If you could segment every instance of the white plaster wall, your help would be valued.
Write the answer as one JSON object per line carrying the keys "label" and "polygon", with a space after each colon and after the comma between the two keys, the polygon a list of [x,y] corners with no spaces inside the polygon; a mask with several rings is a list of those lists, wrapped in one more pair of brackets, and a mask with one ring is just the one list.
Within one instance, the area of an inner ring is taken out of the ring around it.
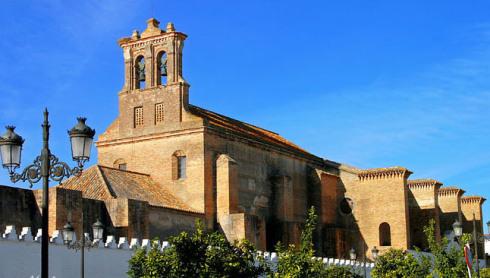
{"label": "white plaster wall", "polygon": [[[16,231],[13,225],[6,227],[5,233],[0,238],[0,278],[40,278],[41,253],[40,234],[33,238],[30,227],[24,227],[19,236]],[[85,250],[85,277],[95,278],[100,277],[108,278],[113,277],[127,277],[128,262],[133,253],[133,248],[141,246],[147,250],[151,244],[150,240],[144,239],[141,245],[138,239],[132,239],[130,244],[126,238],[119,238],[118,244],[113,236],[108,236],[106,243],[99,242],[96,247]],[[81,252],[73,249],[69,249],[63,243],[60,231],[55,231],[49,245],[49,278],[79,277],[81,265]],[[367,278],[375,264],[342,259],[326,258],[315,257],[314,259],[322,261],[325,266],[335,265],[348,267],[357,273],[362,275],[366,269]],[[263,257],[273,270],[277,269],[278,258],[276,253],[262,252],[258,251],[257,255]],[[170,243],[165,242],[155,242],[160,250],[167,248]]]}
{"label": "white plaster wall", "polygon": [[[41,261],[41,244],[37,242],[14,241],[0,240],[0,278],[35,278],[40,277]],[[132,250],[113,249],[105,248],[92,248],[89,250],[85,249],[85,277],[127,277],[126,273],[128,269],[128,262],[133,252]],[[80,251],[69,249],[63,245],[49,244],[49,271],[50,277],[62,278],[67,277],[79,277],[80,269]]]}

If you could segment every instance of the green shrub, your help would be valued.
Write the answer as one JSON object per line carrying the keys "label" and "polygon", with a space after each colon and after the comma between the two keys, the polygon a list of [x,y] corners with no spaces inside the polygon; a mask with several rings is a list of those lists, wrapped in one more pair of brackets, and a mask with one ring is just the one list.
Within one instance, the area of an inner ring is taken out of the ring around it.
{"label": "green shrub", "polygon": [[317,215],[315,213],[314,206],[308,211],[308,215],[304,230],[302,232],[301,237],[300,248],[298,248],[294,245],[290,245],[286,248],[279,243],[276,247],[276,251],[278,254],[278,265],[277,272],[273,274],[273,277],[302,278],[306,277],[311,278],[321,278],[339,277],[344,278],[359,277],[348,268],[344,267],[330,267],[326,268],[321,260],[317,260],[313,258],[315,254],[313,247],[313,232],[315,228]]}
{"label": "green shrub", "polygon": [[196,231],[191,234],[183,232],[176,236],[169,239],[170,246],[161,252],[155,244],[147,253],[144,249],[137,250],[129,261],[129,267],[128,276],[133,278],[190,277],[257,277],[261,274],[265,273],[267,269],[262,259],[256,266],[254,258],[256,251],[251,244],[246,241],[236,242],[232,244],[227,241],[223,234],[217,232],[209,233],[204,232],[202,225],[198,222]]}
{"label": "green shrub", "polygon": [[389,249],[387,252],[381,255],[377,258],[375,266],[371,273],[373,278],[413,278],[430,277],[430,266],[423,262],[418,260],[411,254],[398,249]]}

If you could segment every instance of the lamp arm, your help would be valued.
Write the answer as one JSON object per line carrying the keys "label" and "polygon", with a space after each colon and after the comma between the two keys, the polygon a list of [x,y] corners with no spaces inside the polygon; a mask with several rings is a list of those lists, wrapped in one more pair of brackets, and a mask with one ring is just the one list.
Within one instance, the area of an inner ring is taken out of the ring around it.
{"label": "lamp arm", "polygon": [[[50,163],[49,176],[51,180],[59,182],[66,178],[73,176],[77,176],[81,175],[83,168],[81,165],[71,168],[70,168],[68,164],[59,160],[56,156],[50,154]],[[35,183],[39,182],[42,177],[41,173],[42,165],[42,161],[41,156],[37,156],[33,163],[25,168],[20,174],[14,172],[10,174],[10,180],[14,183],[21,181],[28,181],[31,188]]]}
{"label": "lamp arm", "polygon": [[14,183],[18,182],[19,181],[28,181],[30,184],[31,189],[33,185],[34,184],[38,182],[39,182],[42,177],[41,174],[42,163],[41,158],[40,156],[37,156],[33,163],[25,168],[24,169],[20,174],[14,172],[10,174],[10,180]]}
{"label": "lamp arm", "polygon": [[77,176],[81,175],[83,169],[81,166],[77,166],[72,168],[70,168],[68,164],[59,160],[56,156],[52,155],[50,157],[50,177],[53,181],[57,181],[58,182],[62,181],[65,177],[68,178],[71,176]]}

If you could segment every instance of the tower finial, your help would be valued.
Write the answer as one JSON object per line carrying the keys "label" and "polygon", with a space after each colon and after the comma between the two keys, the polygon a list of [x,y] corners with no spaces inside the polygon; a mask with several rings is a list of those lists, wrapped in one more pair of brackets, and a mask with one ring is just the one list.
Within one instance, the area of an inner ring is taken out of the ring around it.
{"label": "tower finial", "polygon": [[159,27],[160,22],[154,18],[151,18],[147,20],[147,26],[146,30],[143,31],[141,35],[141,38],[144,38],[159,35],[163,32]]}
{"label": "tower finial", "polygon": [[175,32],[175,28],[173,23],[172,22],[168,22],[167,26],[166,27],[166,31],[169,32]]}

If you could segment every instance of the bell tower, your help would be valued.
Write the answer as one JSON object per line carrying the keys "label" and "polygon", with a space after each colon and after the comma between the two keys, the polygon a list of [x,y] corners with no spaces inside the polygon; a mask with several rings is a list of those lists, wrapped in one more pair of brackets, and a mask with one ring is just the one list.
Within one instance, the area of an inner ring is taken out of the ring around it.
{"label": "bell tower", "polygon": [[176,31],[173,23],[168,23],[165,30],[160,29],[158,20],[152,18],[147,21],[147,28],[142,32],[135,30],[130,37],[121,38],[118,42],[123,51],[124,63],[124,85],[119,94],[119,117],[99,139],[103,140],[120,139],[150,135],[157,133],[181,129],[189,125],[182,123],[199,120],[188,111],[188,97],[189,85],[182,76],[182,54],[186,35]]}
{"label": "bell tower", "polygon": [[168,23],[165,30],[160,29],[158,20],[152,18],[147,21],[147,28],[140,34],[136,29],[133,33],[131,37],[119,39],[119,44],[123,50],[125,69],[125,82],[123,91],[128,91],[140,89],[146,89],[175,84],[180,82],[185,83],[182,74],[182,52],[186,35],[176,31],[173,23]]}

